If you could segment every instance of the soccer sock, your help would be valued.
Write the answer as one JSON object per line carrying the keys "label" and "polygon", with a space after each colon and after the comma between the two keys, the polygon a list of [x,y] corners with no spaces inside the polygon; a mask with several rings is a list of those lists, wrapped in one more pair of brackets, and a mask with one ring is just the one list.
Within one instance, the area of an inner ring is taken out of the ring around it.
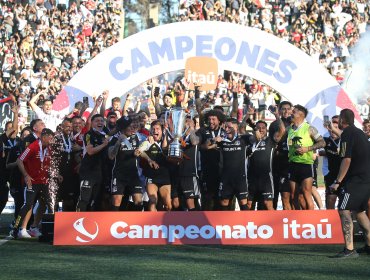
{"label": "soccer sock", "polygon": [[120,207],[121,206],[116,206],[112,205],[112,211],[119,211]]}
{"label": "soccer sock", "polygon": [[220,207],[221,209],[219,210],[224,211],[228,211],[229,210],[229,206],[225,206],[221,205]]}
{"label": "soccer sock", "polygon": [[189,208],[188,210],[189,212],[194,211],[196,211],[196,208],[190,208],[192,209]]}
{"label": "soccer sock", "polygon": [[247,204],[243,205],[240,205],[240,210],[245,211],[250,209],[248,207]]}
{"label": "soccer sock", "polygon": [[22,217],[19,215],[15,221],[14,225],[14,229],[19,229],[20,224]]}
{"label": "soccer sock", "polygon": [[135,204],[133,208],[134,211],[139,211],[140,213],[143,209],[143,205],[141,204],[136,204],[138,205]]}

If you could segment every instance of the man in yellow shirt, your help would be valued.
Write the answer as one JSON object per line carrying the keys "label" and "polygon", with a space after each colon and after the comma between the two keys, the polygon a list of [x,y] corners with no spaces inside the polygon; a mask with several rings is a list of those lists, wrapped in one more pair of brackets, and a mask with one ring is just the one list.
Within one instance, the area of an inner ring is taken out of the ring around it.
{"label": "man in yellow shirt", "polygon": [[325,142],[322,136],[319,134],[317,129],[309,124],[305,120],[308,112],[306,108],[300,105],[295,105],[293,110],[292,119],[292,125],[287,129],[288,133],[287,142],[288,140],[289,155],[288,153],[289,161],[289,174],[288,174],[291,190],[291,196],[293,204],[293,208],[297,210],[303,208],[301,209],[313,210],[314,206],[312,198],[312,184],[314,175],[313,168],[313,154],[315,150],[325,147]]}

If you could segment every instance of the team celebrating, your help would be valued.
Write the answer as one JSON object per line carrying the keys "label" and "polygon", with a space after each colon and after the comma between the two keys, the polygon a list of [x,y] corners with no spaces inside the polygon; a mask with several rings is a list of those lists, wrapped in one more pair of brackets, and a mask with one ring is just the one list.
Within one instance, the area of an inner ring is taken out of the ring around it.
{"label": "team celebrating", "polygon": [[[237,204],[240,210],[275,210],[280,192],[284,210],[314,209],[313,191],[316,178],[314,163],[318,154],[327,158],[327,171],[325,175],[326,195],[326,209],[333,209],[338,196],[338,207],[342,221],[346,244],[346,249],[341,253],[345,256],[354,255],[351,211],[358,212],[357,219],[367,232],[367,245],[370,244],[369,214],[365,212],[369,208],[370,182],[369,168],[370,162],[370,135],[369,122],[364,121],[364,132],[354,126],[354,113],[348,109],[342,110],[339,116],[334,116],[322,124],[328,129],[328,135],[321,136],[315,127],[306,122],[307,111],[305,107],[285,101],[269,109],[276,119],[270,126],[263,120],[253,121],[254,109],[249,108],[242,120],[238,122],[238,92],[233,93],[231,114],[225,112],[221,105],[205,111],[198,86],[192,92],[178,81],[173,91],[165,94],[160,101],[158,86],[152,85],[149,102],[155,110],[155,114],[150,114],[138,106],[134,111],[127,106],[132,97],[129,93],[122,110],[120,98],[112,98],[112,107],[105,109],[110,93],[106,92],[95,99],[95,105],[86,120],[82,117],[81,102],[76,103],[75,110],[65,117],[51,109],[51,102],[47,99],[40,109],[36,104],[37,94],[29,103],[39,117],[31,121],[30,126],[23,129],[18,137],[17,118],[7,124],[5,133],[1,136],[3,145],[2,160],[5,164],[1,177],[9,181],[10,189],[15,202],[15,218],[11,234],[15,238],[27,238],[41,235],[38,226],[44,212],[54,213],[62,202],[63,211],[161,211],[234,210]],[[180,159],[171,156],[168,151],[174,140],[171,129],[170,111],[179,108],[187,112],[181,142],[182,155]],[[31,211],[37,202],[38,207],[33,216]],[[17,117],[18,106],[14,105],[13,110]]]}

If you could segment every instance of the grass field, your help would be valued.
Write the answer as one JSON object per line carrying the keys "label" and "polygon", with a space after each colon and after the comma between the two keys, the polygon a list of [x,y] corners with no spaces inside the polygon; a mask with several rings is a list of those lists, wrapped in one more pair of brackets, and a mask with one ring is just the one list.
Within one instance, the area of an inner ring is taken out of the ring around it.
{"label": "grass field", "polygon": [[[175,246],[124,246],[74,247],[67,246],[55,247],[47,243],[41,243],[34,239],[32,240],[11,240],[0,246],[0,279],[129,279],[316,279],[370,279],[370,256],[362,256],[356,259],[341,260],[329,258],[335,253],[342,249],[342,245],[305,245],[265,246],[195,246],[191,245]],[[8,232],[8,225],[11,219],[11,215],[0,215],[0,240],[4,239]],[[357,246],[363,246],[360,242]]]}

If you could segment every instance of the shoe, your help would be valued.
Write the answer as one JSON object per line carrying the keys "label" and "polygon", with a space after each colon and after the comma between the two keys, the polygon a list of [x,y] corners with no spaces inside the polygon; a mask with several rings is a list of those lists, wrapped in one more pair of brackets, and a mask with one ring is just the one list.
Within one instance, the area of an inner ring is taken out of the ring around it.
{"label": "shoe", "polygon": [[42,235],[38,228],[36,227],[30,227],[30,230],[28,232],[31,237],[40,237]]}
{"label": "shoe", "polygon": [[359,257],[359,255],[356,250],[349,250],[345,248],[344,250],[340,252],[336,255],[335,255],[331,258],[355,258]]}
{"label": "shoe", "polygon": [[32,236],[28,233],[26,229],[21,229],[18,234],[18,238],[32,238]]}
{"label": "shoe", "polygon": [[370,246],[366,245],[365,246],[357,250],[358,253],[361,254],[366,254],[370,255]]}
{"label": "shoe", "polygon": [[10,231],[9,235],[14,239],[17,239],[18,238],[18,234],[19,232],[18,228],[14,228]]}

